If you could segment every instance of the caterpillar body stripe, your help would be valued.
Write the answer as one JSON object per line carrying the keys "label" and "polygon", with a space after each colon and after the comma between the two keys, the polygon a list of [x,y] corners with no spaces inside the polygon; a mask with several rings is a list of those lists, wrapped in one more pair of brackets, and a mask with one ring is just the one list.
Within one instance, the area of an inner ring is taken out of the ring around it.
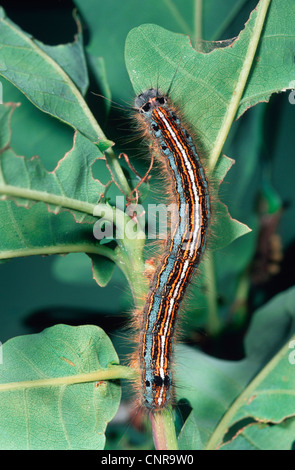
{"label": "caterpillar body stripe", "polygon": [[143,317],[140,335],[139,365],[141,372],[141,387],[142,403],[148,410],[157,411],[162,409],[170,402],[173,395],[171,360],[177,316],[180,305],[192,276],[200,261],[205,247],[207,231],[210,218],[210,201],[208,185],[204,170],[192,139],[178,116],[169,102],[168,97],[162,94],[156,88],[151,88],[138,96],[135,100],[135,107],[140,114],[140,119],[152,138],[156,151],[163,161],[165,170],[171,183],[173,197],[176,202],[177,209],[165,247],[164,253],[161,257],[152,279],[143,310]]}

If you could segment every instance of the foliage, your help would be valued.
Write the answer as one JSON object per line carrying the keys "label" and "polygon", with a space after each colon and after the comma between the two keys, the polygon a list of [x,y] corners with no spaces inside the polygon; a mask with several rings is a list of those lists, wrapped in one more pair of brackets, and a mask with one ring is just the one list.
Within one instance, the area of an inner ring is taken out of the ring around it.
{"label": "foliage", "polygon": [[[126,151],[114,129],[113,111],[88,93],[98,88],[108,98],[132,100],[132,91],[123,64],[124,42],[126,66],[135,94],[156,85],[165,92],[172,82],[170,95],[197,139],[211,180],[214,215],[211,244],[186,309],[183,333],[190,344],[176,347],[177,399],[187,400],[191,410],[183,424],[178,427],[178,448],[183,449],[291,449],[294,441],[294,380],[292,355],[295,309],[293,279],[276,292],[271,286],[279,286],[283,276],[274,276],[281,256],[277,233],[281,236],[284,252],[294,237],[294,224],[290,223],[294,202],[291,154],[291,135],[281,123],[294,122],[294,110],[286,95],[270,96],[291,88],[294,72],[295,43],[293,29],[295,6],[286,0],[262,0],[258,2],[204,2],[203,17],[205,39],[226,39],[235,33],[235,40],[203,44],[200,17],[202,1],[147,2],[135,20],[128,12],[137,5],[135,0],[119,3],[86,0],[74,2],[89,29],[90,40],[86,49],[83,44],[81,20],[75,16],[78,31],[73,42],[61,45],[48,45],[32,37],[0,11],[0,73],[3,78],[4,104],[0,105],[0,256],[3,284],[12,259],[40,255],[70,255],[53,261],[53,273],[60,281],[76,286],[85,284],[85,253],[92,259],[92,275],[89,265],[87,277],[111,292],[100,304],[100,311],[113,310],[115,283],[128,288],[134,297],[123,299],[125,309],[140,306],[145,292],[144,219],[138,225],[122,207],[116,210],[115,197],[124,193],[127,197],[139,181],[126,162],[118,159],[119,152]],[[99,327],[56,325],[37,334],[16,337],[4,343],[0,379],[1,404],[0,445],[1,449],[102,449],[105,445],[105,429],[119,407],[120,389],[117,379],[135,378],[132,368],[121,366],[111,341]],[[151,181],[142,187],[144,194],[140,202],[146,209],[155,196],[159,201],[158,176],[154,170]],[[109,240],[97,240],[92,233],[98,218],[115,227]],[[127,155],[144,174],[149,163],[136,159],[137,149],[132,147]],[[117,443],[113,436],[107,442],[108,447],[133,445],[131,434]],[[261,242],[269,248],[261,264]],[[268,122],[276,114],[276,129]],[[205,329],[208,339],[199,334],[200,328]],[[114,345],[120,354],[122,346],[114,340]],[[95,322],[102,326],[103,319],[97,315]],[[276,239],[277,251],[269,255]],[[112,21],[112,34],[105,19]],[[290,209],[283,210],[286,198]],[[228,338],[233,346],[227,351]],[[2,315],[7,315],[3,304]]]}

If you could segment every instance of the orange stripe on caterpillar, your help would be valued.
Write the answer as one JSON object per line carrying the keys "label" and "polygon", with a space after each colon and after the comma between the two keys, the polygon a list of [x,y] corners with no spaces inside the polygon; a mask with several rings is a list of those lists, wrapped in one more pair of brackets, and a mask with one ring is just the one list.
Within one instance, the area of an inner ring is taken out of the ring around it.
{"label": "orange stripe on caterpillar", "polygon": [[161,156],[167,176],[170,180],[174,200],[177,208],[169,236],[166,241],[164,252],[151,278],[150,287],[143,310],[139,343],[140,347],[137,359],[141,372],[141,388],[142,404],[148,409],[154,411],[162,410],[170,401],[173,391],[173,383],[171,366],[173,345],[178,312],[181,303],[192,276],[200,262],[205,246],[207,233],[210,217],[210,201],[208,185],[204,170],[194,144],[191,137],[170,105],[166,96],[162,95],[157,89],[150,89],[136,97],[135,107],[140,114],[140,119],[153,141],[156,152]]}

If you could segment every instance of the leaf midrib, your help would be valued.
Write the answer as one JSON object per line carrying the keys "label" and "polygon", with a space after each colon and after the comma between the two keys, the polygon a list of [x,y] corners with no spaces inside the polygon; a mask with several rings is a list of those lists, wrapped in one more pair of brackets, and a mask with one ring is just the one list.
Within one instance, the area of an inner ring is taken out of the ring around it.
{"label": "leaf midrib", "polygon": [[[16,186],[0,184],[0,193],[4,196],[21,198],[25,200],[27,199],[40,202],[44,202],[50,205],[66,208],[89,214],[93,216],[94,208],[97,208],[97,205],[95,204],[60,195],[49,193],[45,191],[41,191],[24,188]],[[107,208],[108,206],[101,204],[101,206],[105,206]]]}

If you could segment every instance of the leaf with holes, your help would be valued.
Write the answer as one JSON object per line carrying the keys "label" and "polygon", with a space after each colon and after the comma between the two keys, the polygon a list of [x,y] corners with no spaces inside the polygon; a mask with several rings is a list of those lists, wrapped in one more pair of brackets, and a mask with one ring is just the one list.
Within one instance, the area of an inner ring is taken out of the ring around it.
{"label": "leaf with holes", "polygon": [[[99,242],[94,238],[92,230],[96,219],[92,214],[97,201],[104,193],[105,186],[92,177],[92,166],[97,159],[104,159],[103,155],[98,148],[80,133],[75,134],[73,147],[58,164],[54,171],[48,172],[43,166],[41,160],[37,157],[28,160],[24,157],[16,156],[10,146],[10,121],[15,105],[0,105],[1,140],[0,175],[0,193],[2,197],[0,201],[0,225],[1,229],[0,246],[0,259],[6,259],[21,256],[57,254],[75,252],[87,252],[91,257],[94,264],[94,276],[99,285],[106,285],[112,275],[114,267],[113,260],[115,256],[112,248],[100,246]],[[99,267],[100,255],[105,253],[110,260],[105,263],[103,271]],[[66,215],[65,211],[71,212]]]}
{"label": "leaf with holes", "polygon": [[[78,87],[84,92],[87,85],[87,80],[84,55],[80,45],[80,40],[76,43],[76,47],[54,47],[46,46],[34,39],[6,17],[4,10],[0,8],[0,41],[1,51],[0,74],[20,89],[35,106],[70,125],[95,142],[103,138],[103,134],[90,111],[86,105],[80,92],[70,77],[76,81]],[[80,76],[71,64],[74,58],[79,64]]]}

